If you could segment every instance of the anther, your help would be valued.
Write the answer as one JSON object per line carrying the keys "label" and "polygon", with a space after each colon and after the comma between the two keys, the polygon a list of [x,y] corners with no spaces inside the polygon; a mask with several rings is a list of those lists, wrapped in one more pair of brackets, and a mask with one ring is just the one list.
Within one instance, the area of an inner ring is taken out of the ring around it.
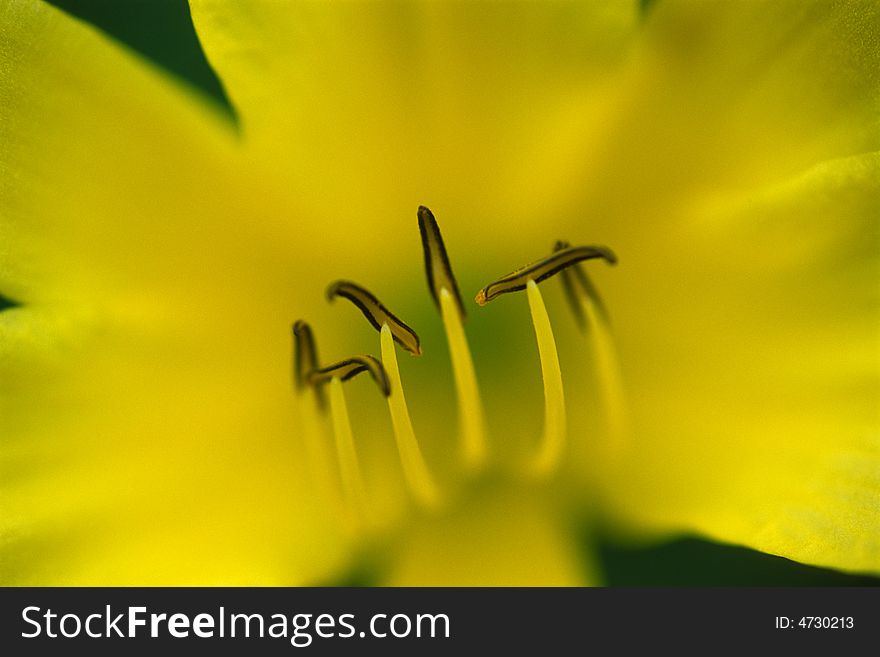
{"label": "anther", "polygon": [[484,414],[472,358],[464,330],[463,322],[465,315],[464,307],[436,219],[428,208],[421,206],[418,210],[418,219],[424,254],[426,272],[430,291],[441,312],[450,352],[458,400],[462,453],[465,465],[472,469],[480,468],[485,461],[487,452]]}
{"label": "anther", "polygon": [[463,303],[449,260],[439,227],[433,214],[427,207],[421,205],[418,209],[418,221],[423,247],[424,257],[429,289],[437,307],[441,308],[441,290],[446,289],[452,298],[462,319],[466,316]]}
{"label": "anther", "polygon": [[387,309],[374,295],[364,288],[350,281],[337,281],[328,286],[326,294],[328,299],[332,301],[337,296],[347,299],[356,305],[374,328],[379,332],[383,325],[388,325],[394,340],[409,352],[415,355],[421,355],[420,340],[415,331]]}
{"label": "anther", "polygon": [[481,306],[501,294],[527,289],[529,305],[541,362],[545,406],[544,427],[537,454],[532,461],[530,469],[533,474],[540,476],[546,475],[557,467],[563,455],[567,426],[562,378],[555,341],[547,312],[537,283],[584,260],[600,257],[612,264],[617,261],[614,254],[605,247],[590,246],[586,247],[564,247],[548,257],[516,270],[483,288],[477,295],[477,301]]}
{"label": "anther", "polygon": [[476,296],[476,302],[482,306],[502,294],[508,293],[525,289],[530,280],[538,283],[563,270],[585,260],[599,258],[603,259],[610,264],[616,264],[616,257],[610,249],[602,246],[565,247],[547,257],[529,264],[502,277],[481,289]]}
{"label": "anther", "polygon": [[330,381],[330,405],[341,483],[353,525],[357,527],[372,524],[366,498],[365,489],[357,457],[342,383],[363,372],[368,372],[386,397],[390,393],[389,382],[384,368],[380,362],[371,356],[355,356],[322,368],[313,370],[309,378],[313,386]]}
{"label": "anther", "polygon": [[299,320],[293,324],[294,346],[294,379],[297,389],[301,390],[309,385],[309,375],[317,366],[317,352],[311,328],[305,321]]}
{"label": "anther", "polygon": [[305,321],[299,320],[293,326],[294,367],[293,372],[296,392],[295,401],[299,423],[298,427],[305,451],[309,472],[316,497],[326,501],[329,506],[339,507],[341,501],[338,492],[338,483],[333,474],[334,462],[326,434],[327,428],[320,412],[326,410],[326,399],[323,388],[312,384],[311,376],[318,366],[317,351],[312,329]]}
{"label": "anther", "polygon": [[390,388],[388,378],[382,363],[370,355],[361,355],[348,358],[323,368],[312,370],[309,379],[312,384],[319,384],[337,378],[342,381],[346,381],[367,370],[385,397],[390,394]]}
{"label": "anther", "polygon": [[327,292],[328,300],[338,296],[349,299],[360,309],[371,324],[380,331],[380,342],[382,358],[382,373],[387,374],[386,383],[388,404],[404,477],[411,492],[419,503],[427,507],[435,507],[439,500],[437,489],[425,463],[413,429],[403,390],[394,344],[396,342],[413,355],[420,355],[419,338],[413,330],[392,313],[370,292],[356,284],[346,281],[338,281],[329,286]]}
{"label": "anther", "polygon": [[[618,456],[626,444],[629,432],[626,405],[626,400],[617,352],[609,323],[607,311],[598,293],[581,265],[577,265],[563,271],[563,283],[567,298],[577,321],[582,330],[588,334],[594,358],[594,370],[606,439],[599,444],[613,457]],[[562,241],[558,241],[554,250],[563,250],[569,245]]]}
{"label": "anther", "polygon": [[[606,308],[598,292],[581,264],[577,262],[574,266],[568,267],[561,271],[561,277],[566,298],[578,325],[583,330],[587,330],[587,320],[583,307],[583,301],[587,299],[607,322],[608,316]],[[570,248],[570,243],[559,239],[554,246],[554,252],[560,251]]]}
{"label": "anther", "polygon": [[[308,323],[302,320],[294,322],[293,329],[294,350],[293,377],[297,391],[302,394],[311,386],[310,375],[318,366],[317,348],[311,327]],[[323,391],[315,388],[315,398],[321,410],[325,407],[326,401]]]}

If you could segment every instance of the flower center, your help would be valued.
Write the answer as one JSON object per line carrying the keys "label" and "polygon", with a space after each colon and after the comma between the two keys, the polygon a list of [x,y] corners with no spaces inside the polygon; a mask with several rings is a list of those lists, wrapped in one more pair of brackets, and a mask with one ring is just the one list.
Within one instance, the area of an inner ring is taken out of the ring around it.
{"label": "flower center", "polygon": [[[360,469],[354,437],[348,415],[342,383],[362,372],[369,373],[387,400],[402,471],[412,498],[428,511],[444,507],[447,497],[425,460],[412,425],[397,361],[395,343],[416,357],[423,354],[418,334],[361,285],[348,281],[336,281],[326,289],[329,301],[339,297],[350,300],[380,334],[381,362],[371,356],[354,356],[320,368],[313,332],[302,319],[294,324],[294,376],[303,433],[317,483],[329,493],[334,484],[327,468],[336,466],[342,495],[342,513],[356,532],[370,528],[373,520]],[[537,284],[561,271],[566,294],[581,327],[590,333],[596,356],[596,372],[602,394],[602,407],[609,433],[619,440],[624,430],[623,398],[614,346],[607,325],[605,308],[580,263],[597,258],[615,265],[616,256],[604,246],[572,246],[558,241],[552,254],[501,277],[480,290],[475,301],[482,307],[500,295],[526,289],[540,358],[544,391],[544,428],[531,455],[526,460],[521,470],[530,476],[544,479],[558,469],[566,451],[567,425],[562,378],[552,326]],[[441,315],[449,346],[458,405],[460,463],[471,478],[484,469],[489,458],[485,417],[473,361],[464,328],[465,310],[438,225],[430,209],[419,207],[418,218],[429,288]],[[336,454],[331,458],[326,447],[326,404],[324,387],[330,383],[330,422]]]}

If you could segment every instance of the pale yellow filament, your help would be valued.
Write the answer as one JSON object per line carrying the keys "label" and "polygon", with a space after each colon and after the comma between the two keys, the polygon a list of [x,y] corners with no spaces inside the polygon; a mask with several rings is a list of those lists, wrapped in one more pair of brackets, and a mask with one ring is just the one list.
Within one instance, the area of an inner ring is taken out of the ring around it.
{"label": "pale yellow filament", "polygon": [[343,493],[354,524],[365,524],[369,517],[365,489],[357,457],[342,384],[338,377],[334,377],[330,383],[330,405],[335,437],[336,448]]}
{"label": "pale yellow filament", "polygon": [[626,402],[615,345],[607,322],[590,299],[585,294],[580,300],[585,312],[595,360],[595,369],[598,389],[607,438],[603,445],[612,456],[616,456],[626,447],[629,430],[627,416]]}
{"label": "pale yellow filament", "polygon": [[462,454],[465,465],[473,470],[485,464],[487,452],[484,414],[472,358],[465,334],[459,310],[451,293],[445,287],[440,289],[440,307],[449,347],[457,393]]}
{"label": "pale yellow filament", "polygon": [[551,472],[557,467],[562,456],[565,445],[566,427],[566,416],[562,380],[557,351],[548,315],[540,292],[536,283],[530,279],[527,285],[527,293],[540,357],[544,387],[545,413],[543,432],[537,455],[531,465],[534,474],[542,476]]}
{"label": "pale yellow filament", "polygon": [[388,325],[383,323],[380,336],[382,360],[389,380],[390,388],[388,403],[397,445],[405,480],[415,499],[425,507],[436,507],[440,500],[438,490],[428,469],[414,433],[402,386],[392,334]]}
{"label": "pale yellow filament", "polygon": [[325,427],[318,410],[315,389],[311,386],[307,386],[296,395],[298,415],[300,419],[300,431],[304,445],[309,472],[315,489],[320,498],[338,507],[341,501],[339,498],[338,483],[331,474],[334,468],[333,459],[328,446],[328,438],[325,434]]}

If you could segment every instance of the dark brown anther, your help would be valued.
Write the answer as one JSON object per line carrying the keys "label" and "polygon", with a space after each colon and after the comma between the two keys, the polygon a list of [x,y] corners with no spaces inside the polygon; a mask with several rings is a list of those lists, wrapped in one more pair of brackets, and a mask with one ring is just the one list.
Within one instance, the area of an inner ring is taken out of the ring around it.
{"label": "dark brown anther", "polygon": [[390,393],[390,384],[383,365],[374,357],[367,355],[361,355],[348,358],[323,368],[314,370],[310,376],[310,382],[315,385],[321,384],[336,378],[346,381],[367,370],[386,398]]}
{"label": "dark brown anther", "polygon": [[466,315],[462,299],[452,270],[439,227],[431,211],[426,207],[420,206],[418,210],[418,221],[423,247],[426,272],[430,292],[438,308],[440,308],[440,302],[441,290],[445,288],[454,299],[463,321]]}
{"label": "dark brown anther", "polygon": [[[293,326],[294,355],[293,370],[294,381],[297,391],[301,393],[310,384],[310,376],[313,371],[318,368],[318,358],[316,345],[312,330],[309,324],[302,320],[298,320]],[[315,389],[316,399],[320,408],[324,408],[325,398],[322,390]]]}
{"label": "dark brown anther", "polygon": [[336,296],[346,298],[357,306],[375,329],[381,331],[382,325],[387,323],[395,341],[412,354],[421,356],[420,340],[415,331],[387,309],[374,295],[364,288],[350,281],[336,281],[327,288],[327,300],[333,300]]}
{"label": "dark brown anther", "polygon": [[476,296],[476,302],[481,306],[503,294],[525,289],[530,280],[538,283],[563,270],[585,260],[600,258],[611,264],[616,264],[616,257],[610,249],[602,246],[565,247],[547,257],[524,266],[506,275],[484,287]]}
{"label": "dark brown anther", "polygon": [[[579,263],[571,267],[564,269],[561,274],[565,295],[577,323],[582,330],[588,330],[587,321],[583,305],[584,301],[590,303],[598,310],[601,317],[607,322],[607,310],[601,298],[583,266]],[[554,247],[554,251],[564,250],[570,246],[568,242],[558,240]]]}

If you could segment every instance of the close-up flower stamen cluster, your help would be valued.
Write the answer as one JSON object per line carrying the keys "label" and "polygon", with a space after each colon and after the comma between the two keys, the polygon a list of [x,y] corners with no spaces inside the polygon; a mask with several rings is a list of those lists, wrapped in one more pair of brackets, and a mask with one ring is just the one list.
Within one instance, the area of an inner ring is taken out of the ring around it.
{"label": "close-up flower stamen cluster", "polygon": [[[381,362],[370,355],[354,356],[322,368],[317,361],[317,349],[312,329],[304,320],[297,320],[293,326],[294,376],[298,393],[306,398],[300,412],[309,418],[301,428],[315,451],[329,441],[326,428],[322,430],[323,395],[303,385],[320,386],[329,381],[331,420],[342,495],[351,531],[369,529],[369,504],[341,383],[363,372],[369,372],[388,402],[398,452],[407,487],[414,500],[428,510],[440,510],[451,501],[436,482],[420,448],[409,413],[397,361],[395,342],[415,357],[423,354],[418,334],[394,314],[372,293],[352,281],[336,281],[327,288],[328,301],[340,296],[352,302],[381,336]],[[521,470],[531,476],[550,477],[564,459],[567,436],[564,395],[559,360],[549,318],[537,283],[571,267],[576,273],[566,280],[566,290],[581,319],[585,314],[591,318],[587,330],[608,335],[607,324],[597,325],[598,311],[592,286],[578,263],[600,257],[615,265],[617,257],[606,247],[571,247],[559,241],[551,256],[520,268],[483,288],[475,298],[481,306],[502,294],[526,289],[539,350],[544,384],[545,416],[543,433],[533,455]],[[429,209],[421,205],[418,215],[429,288],[438,305],[448,332],[447,339],[456,372],[461,461],[471,476],[480,474],[489,459],[483,409],[471,355],[463,329],[464,305],[458,294],[458,288],[437,221]],[[610,353],[603,354],[604,359],[613,359],[613,343],[609,340]],[[321,473],[312,473],[316,480],[327,478]],[[326,455],[315,463],[328,463]]]}
{"label": "close-up flower stamen cluster", "polygon": [[880,575],[880,7],[876,0],[714,0],[349,3],[201,0],[176,3],[188,43],[216,90],[208,93],[171,64],[170,27],[152,40],[127,39],[75,13],[76,0],[0,0],[0,583],[7,585],[514,585],[573,586],[689,580],[692,563],[637,569],[619,555],[686,541],[838,578]]}

